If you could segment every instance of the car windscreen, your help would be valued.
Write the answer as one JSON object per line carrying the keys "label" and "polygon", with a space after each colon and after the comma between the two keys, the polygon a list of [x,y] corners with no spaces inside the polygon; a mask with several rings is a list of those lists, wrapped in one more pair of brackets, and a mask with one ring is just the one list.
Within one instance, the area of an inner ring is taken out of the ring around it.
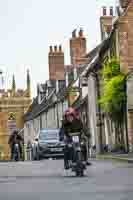
{"label": "car windscreen", "polygon": [[42,140],[58,140],[59,136],[59,131],[55,130],[50,130],[48,131],[44,131],[40,132],[39,139]]}

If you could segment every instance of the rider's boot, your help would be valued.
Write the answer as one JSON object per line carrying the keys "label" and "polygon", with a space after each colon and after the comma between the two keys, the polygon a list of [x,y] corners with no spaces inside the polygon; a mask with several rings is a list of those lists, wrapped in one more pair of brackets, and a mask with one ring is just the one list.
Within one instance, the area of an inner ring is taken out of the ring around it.
{"label": "rider's boot", "polygon": [[65,170],[68,170],[69,168],[69,163],[70,162],[66,161],[65,160],[64,165]]}

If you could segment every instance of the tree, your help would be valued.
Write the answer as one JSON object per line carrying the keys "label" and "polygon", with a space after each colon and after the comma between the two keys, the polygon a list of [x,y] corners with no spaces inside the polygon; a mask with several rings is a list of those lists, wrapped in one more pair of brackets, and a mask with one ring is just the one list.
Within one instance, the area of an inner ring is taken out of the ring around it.
{"label": "tree", "polygon": [[126,75],[120,72],[120,65],[118,60],[114,58],[115,59],[110,60],[106,65],[104,65],[102,70],[101,73],[103,80],[103,92],[102,96],[99,101],[99,102],[101,105],[102,109],[110,118],[114,123],[115,125],[116,131],[116,135],[115,139],[116,144],[124,144],[123,124],[124,120],[125,111],[126,93],[125,89],[126,81]]}

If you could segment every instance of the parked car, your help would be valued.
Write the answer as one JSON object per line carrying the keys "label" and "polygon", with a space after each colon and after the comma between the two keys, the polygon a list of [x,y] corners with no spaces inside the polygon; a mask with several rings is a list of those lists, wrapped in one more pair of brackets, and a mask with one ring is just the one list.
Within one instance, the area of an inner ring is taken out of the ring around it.
{"label": "parked car", "polygon": [[60,157],[63,157],[64,153],[63,152],[64,146],[64,142],[59,141],[59,129],[41,129],[39,133],[37,138],[35,140],[36,142],[34,143],[32,151],[34,161],[35,160],[40,160],[42,158]]}

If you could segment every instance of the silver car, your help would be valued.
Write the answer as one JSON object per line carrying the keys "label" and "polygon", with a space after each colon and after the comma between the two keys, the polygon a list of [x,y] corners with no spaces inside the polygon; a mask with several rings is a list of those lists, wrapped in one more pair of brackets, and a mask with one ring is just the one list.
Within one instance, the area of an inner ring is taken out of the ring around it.
{"label": "silver car", "polygon": [[34,153],[33,154],[34,159],[39,160],[42,158],[60,157],[62,157],[64,156],[64,146],[65,146],[64,142],[60,142],[59,139],[59,133],[60,129],[41,129],[39,133],[38,138],[36,138],[37,143],[36,144],[33,150]]}

